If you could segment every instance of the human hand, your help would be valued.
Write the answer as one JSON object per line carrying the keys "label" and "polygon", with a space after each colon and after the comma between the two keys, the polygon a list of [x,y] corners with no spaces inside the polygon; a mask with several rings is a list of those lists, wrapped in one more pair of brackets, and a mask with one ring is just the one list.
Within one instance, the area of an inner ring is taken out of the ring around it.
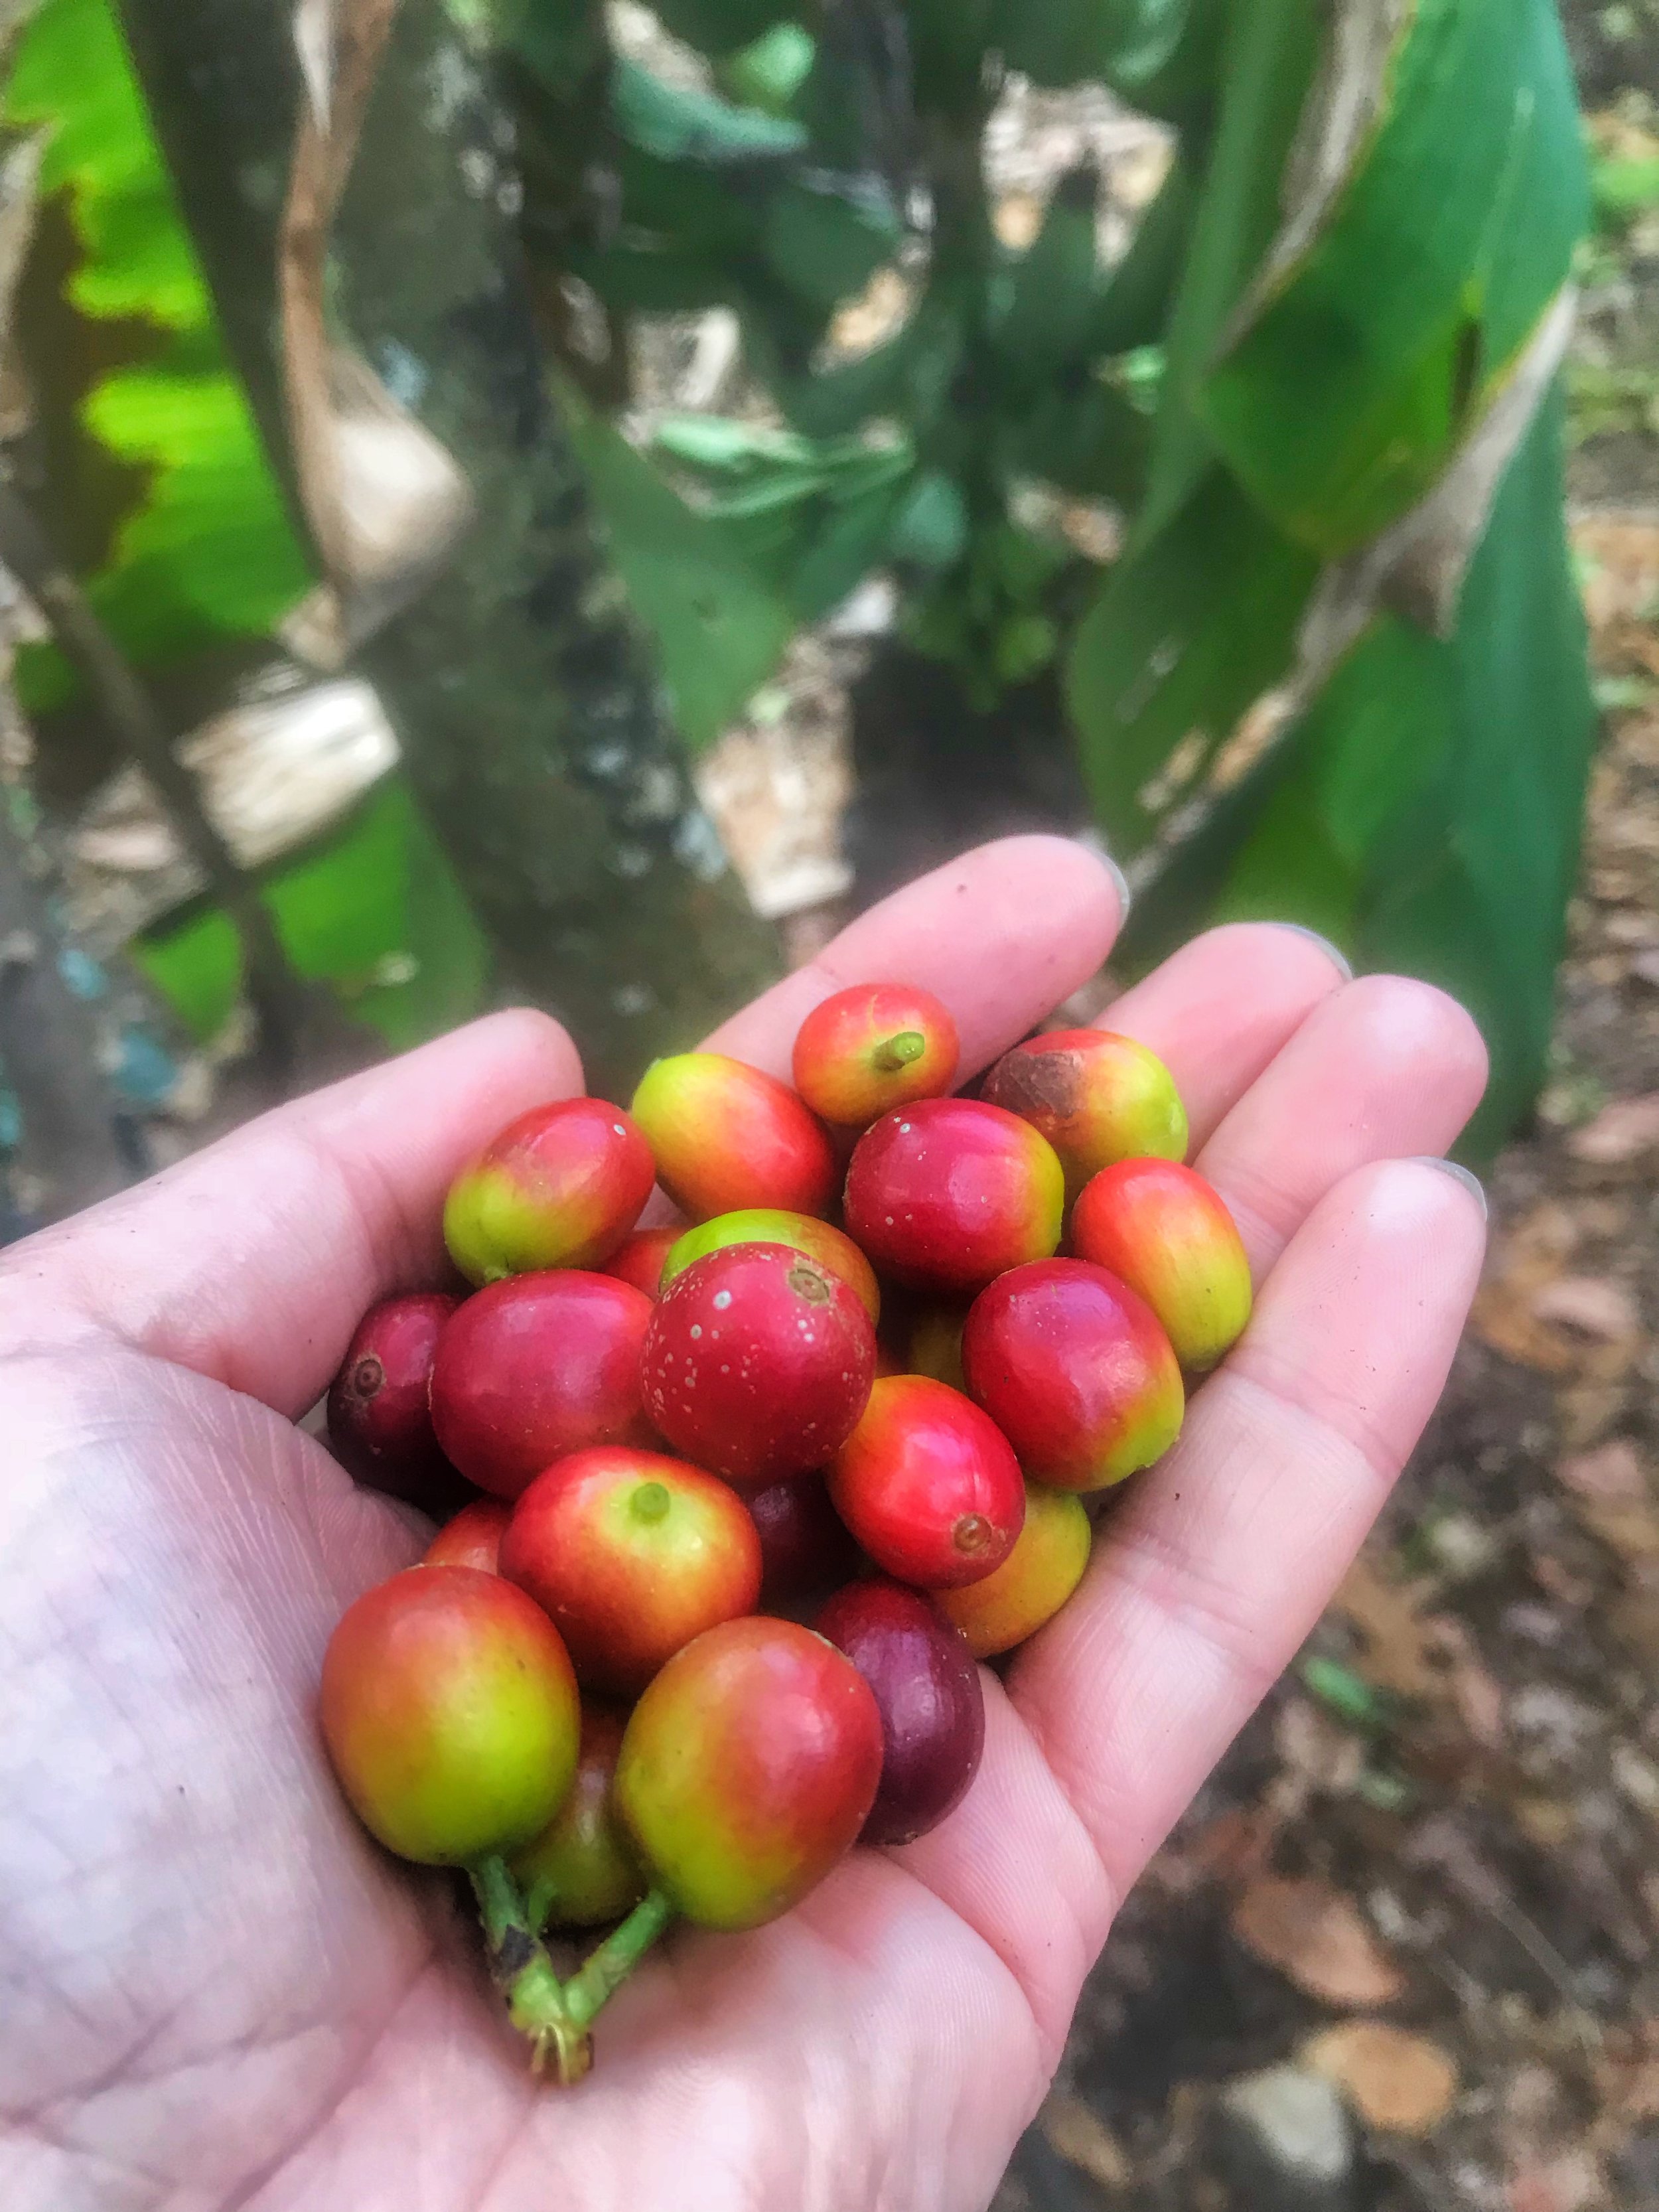
{"label": "human hand", "polygon": [[[1250,1329],[1194,1400],[1180,1443],[1112,1505],[1080,1592],[988,1692],[987,1755],[963,1806],[916,1844],[854,1854],[795,1912],[741,1937],[678,1929],[606,2010],[596,2075],[569,2094],[533,2081],[441,1878],[392,1864],[356,1828],[324,1765],[313,1713],[322,1647],[344,1605],[422,1548],[415,1516],[354,1485],[295,1421],[325,1389],[361,1310],[383,1294],[442,1279],[440,1201],[454,1169],[510,1115],[581,1086],[570,1042],[539,1015],[504,1014],[257,1121],[206,1152],[4,1255],[0,1291],[0,2203],[16,2212],[967,2212],[984,2205],[1059,2057],[1079,1986],[1125,1891],[1318,1616],[1438,1395],[1480,1265],[1484,1225],[1472,1193],[1432,1165],[1480,1097],[1485,1056],[1468,1018],[1428,987],[1393,978],[1347,982],[1316,939],[1254,923],[1210,932],[1114,1004],[1109,1018],[1166,1059],[1190,1109],[1194,1157],[1237,1215],[1260,1285]],[[987,848],[891,898],[720,1031],[715,1043],[781,1073],[804,1012],[844,981],[897,974],[934,989],[957,1015],[967,1070],[985,1065],[1096,969],[1119,921],[1108,875],[1077,846],[1028,837]]]}

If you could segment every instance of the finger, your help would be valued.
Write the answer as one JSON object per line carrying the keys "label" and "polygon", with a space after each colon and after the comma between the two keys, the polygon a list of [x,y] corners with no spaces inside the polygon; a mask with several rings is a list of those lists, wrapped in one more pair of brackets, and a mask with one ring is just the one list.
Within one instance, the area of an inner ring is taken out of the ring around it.
{"label": "finger", "polygon": [[1372,1160],[1441,1152],[1455,1139],[1478,1103],[1486,1083],[1486,1054],[1478,1029],[1461,1005],[1431,986],[1401,977],[1377,975],[1352,982],[1322,1000],[1226,1117],[1198,1156],[1197,1165],[1224,1196],[1237,1223],[1258,1281],[1318,1199],[1344,1176]]}
{"label": "finger", "polygon": [[1213,928],[1182,947],[1109,1006],[1096,1026],[1134,1037],[1158,1054],[1170,1069],[1187,1109],[1193,1147],[1197,1148],[1318,1006],[1339,991],[1349,972],[1334,947],[1296,926],[1241,922]]}
{"label": "finger", "polygon": [[920,985],[949,1006],[960,1033],[963,1076],[988,1065],[1098,969],[1121,922],[1119,896],[1110,873],[1096,855],[1073,840],[1025,835],[985,845],[901,890],[849,924],[822,952],[715,1030],[707,1045],[788,1079],[793,1036],[807,1012],[834,993],[854,982],[892,981]]}
{"label": "finger", "polygon": [[1229,1742],[1310,1632],[1356,1552],[1438,1398],[1475,1285],[1484,1246],[1484,1219],[1461,1182],[1428,1164],[1395,1162],[1364,1168],[1331,1191],[1297,1235],[1266,1285],[1250,1332],[1194,1399],[1180,1442],[1102,1526],[1094,1559],[1075,1598],[1023,1655],[1011,1678],[1012,1697],[1091,1837],[1119,1896],[1139,1873]]}
{"label": "finger", "polygon": [[68,1222],[19,1243],[0,1261],[0,1291],[10,1339],[27,1342],[52,1310],[222,1381],[295,1417],[326,1387],[360,1315],[381,1295],[447,1279],[441,1220],[443,1194],[458,1168],[508,1119],[539,1103],[580,1091],[580,1062],[565,1031],[545,1016],[522,1011],[493,1016],[393,1061],[270,1113],[176,1167]]}

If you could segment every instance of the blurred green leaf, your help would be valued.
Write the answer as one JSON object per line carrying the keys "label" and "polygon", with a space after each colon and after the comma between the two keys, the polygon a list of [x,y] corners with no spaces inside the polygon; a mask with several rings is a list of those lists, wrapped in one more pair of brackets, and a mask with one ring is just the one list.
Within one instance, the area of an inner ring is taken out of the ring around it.
{"label": "blurred green leaf", "polygon": [[872,194],[860,198],[793,179],[781,185],[769,198],[763,228],[763,251],[774,277],[801,301],[826,315],[841,301],[860,291],[874,271],[892,254],[901,238],[901,227],[890,205]]}
{"label": "blurred green leaf", "polygon": [[[145,493],[119,524],[108,559],[86,585],[90,599],[122,647],[143,665],[166,661],[232,636],[266,635],[306,591],[311,575],[239,386],[228,373],[204,284],[107,0],[47,0],[22,33],[3,101],[7,124],[49,130],[42,188],[63,191],[84,258],[70,273],[66,296],[88,318],[142,318],[169,335],[158,366],[114,370],[92,386],[81,413],[86,433],[109,453],[142,472]],[[73,696],[78,682],[53,645],[33,642],[19,653],[19,689],[27,706],[42,711]]]}
{"label": "blurred green leaf", "polygon": [[1270,271],[1203,388],[1202,414],[1233,469],[1281,527],[1329,557],[1359,546],[1421,498],[1507,375],[1566,277],[1586,217],[1586,180],[1572,80],[1553,0],[1418,0],[1380,68],[1381,111],[1350,149],[1346,167],[1315,221],[1293,214]]}
{"label": "blurred green leaf", "polygon": [[817,44],[811,34],[798,21],[781,21],[720,64],[716,73],[723,88],[732,98],[775,113],[785,113],[810,76],[817,54]]}
{"label": "blurred green leaf", "polygon": [[969,540],[970,520],[964,496],[957,483],[942,471],[932,471],[919,476],[909,488],[894,519],[887,550],[893,559],[912,562],[927,569],[944,570],[962,557]]}
{"label": "blurred green leaf", "polygon": [[658,0],[654,11],[669,31],[714,57],[727,56],[750,46],[775,24],[787,18],[790,8],[776,0]]}
{"label": "blurred green leaf", "polygon": [[1347,1666],[1319,1654],[1310,1654],[1303,1660],[1297,1670],[1307,1689],[1340,1721],[1371,1734],[1384,1734],[1396,1717],[1393,1702]]}
{"label": "blurred green leaf", "polygon": [[1166,370],[1149,465],[1146,500],[1134,527],[1137,540],[1149,538],[1176,514],[1214,456],[1214,438],[1199,414],[1200,392],[1218,339],[1280,223],[1281,182],[1319,54],[1323,15],[1316,0],[1230,0],[1219,66],[1220,102],[1208,159],[1203,169],[1184,270],[1170,310],[1165,350]]}
{"label": "blurred green leaf", "polygon": [[1603,156],[1594,162],[1591,171],[1591,194],[1595,214],[1601,225],[1620,229],[1634,216],[1659,204],[1659,155],[1639,156]]}
{"label": "blurred green leaf", "polygon": [[565,421],[586,477],[620,576],[636,613],[655,641],[673,719],[689,744],[698,749],[712,742],[770,674],[797,627],[789,601],[763,581],[738,549],[727,526],[694,509],[565,379],[557,388]]}
{"label": "blurred green leaf", "polygon": [[1364,963],[1425,975],[1463,1000],[1480,1024],[1492,1060],[1487,1095],[1464,1141],[1471,1154],[1488,1153],[1533,1100],[1547,1066],[1555,969],[1564,944],[1565,908],[1574,879],[1595,716],[1585,669],[1583,620],[1568,556],[1563,514],[1562,410],[1558,393],[1541,410],[1507,473],[1464,588],[1454,637],[1434,650],[1443,664],[1413,693],[1397,689],[1389,704],[1397,717],[1438,716],[1441,732],[1428,780],[1396,811],[1367,853],[1356,943]]}
{"label": "blurred green leaf", "polygon": [[1155,829],[1161,809],[1146,803],[1146,789],[1178,741],[1196,734],[1206,759],[1250,704],[1281,676],[1290,663],[1296,629],[1316,574],[1313,557],[1279,534],[1220,469],[1212,469],[1170,523],[1110,570],[1073,640],[1067,676],[1067,702],[1080,741],[1085,775],[1112,848],[1125,855],[1138,850]]}
{"label": "blurred green leaf", "polygon": [[[343,826],[301,857],[266,872],[261,889],[289,958],[302,976],[336,986],[349,1011],[379,1031],[392,1049],[404,1049],[475,1014],[485,1001],[489,975],[488,948],[447,863],[399,778],[377,790]],[[204,1042],[223,1027],[241,988],[238,943],[230,924],[216,908],[205,906],[179,922],[155,927],[134,945],[133,957],[171,1002],[194,1037]]]}
{"label": "blurred green leaf", "polygon": [[714,167],[765,160],[776,161],[801,152],[808,136],[801,125],[695,90],[671,85],[630,59],[620,57],[614,64],[611,89],[611,112],[623,136],[643,151],[662,160],[694,161]]}

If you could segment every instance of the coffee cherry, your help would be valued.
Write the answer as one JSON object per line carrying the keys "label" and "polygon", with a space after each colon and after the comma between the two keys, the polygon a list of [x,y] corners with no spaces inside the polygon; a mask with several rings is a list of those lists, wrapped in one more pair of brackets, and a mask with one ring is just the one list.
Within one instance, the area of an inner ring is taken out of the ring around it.
{"label": "coffee cherry", "polygon": [[667,1287],[646,1331],[642,1370],[646,1407],[652,1420],[679,1452],[735,1480],[760,1484],[822,1463],[851,1431],[868,1398],[876,1356],[874,1332],[865,1308],[847,1283],[799,1252],[779,1244],[733,1245],[695,1261]]}
{"label": "coffee cherry", "polygon": [[438,1439],[452,1460],[473,1481],[498,1497],[512,1499],[545,1467],[573,1449],[643,1436],[639,1360],[653,1307],[645,1295],[610,1277],[581,1271],[565,1270],[518,1277],[491,1285],[465,1302],[447,1324],[439,1342],[431,1384],[432,1418]]}
{"label": "coffee cherry", "polygon": [[866,1553],[890,1576],[927,1589],[973,1582],[992,1572],[1012,1550],[1023,1519],[1024,1488],[1015,1453],[992,1420],[965,1397],[930,1378],[906,1376],[875,1382],[864,1416],[828,1468],[829,1491],[836,1510]]}
{"label": "coffee cherry", "polygon": [[777,1079],[738,1060],[711,1053],[688,1053],[658,1060],[647,1069],[633,1100],[633,1113],[655,1154],[658,1176],[672,1199],[696,1221],[753,1206],[811,1214],[823,1212],[833,1194],[836,1167],[828,1134],[795,1093]]}
{"label": "coffee cherry", "polygon": [[806,1598],[819,1595],[848,1580],[857,1571],[859,1555],[852,1537],[832,1505],[821,1473],[813,1472],[787,1477],[744,1496],[759,1536],[762,1559],[760,1609],[769,1613],[788,1613]]}
{"label": "coffee cherry", "polygon": [[853,1664],[824,1639],[791,1622],[752,1617],[710,1630],[669,1661],[642,1695],[626,1727],[614,1788],[618,1813],[654,1881],[684,1917],[703,1926],[734,1929],[758,1926],[794,1906],[832,1869],[856,1838],[874,1801],[884,1759],[882,1726],[875,1698]]}
{"label": "coffee cherry", "polygon": [[579,1680],[587,1687],[623,1697],[637,1694],[665,1660],[704,1630],[754,1610],[760,1586],[762,1550],[754,1524],[737,1494],[712,1474],[659,1453],[623,1447],[600,1447],[572,1454],[540,1474],[519,1498],[501,1547],[499,1571],[539,1602],[560,1630]]}
{"label": "coffee cherry", "polygon": [[428,1407],[428,1388],[437,1338],[459,1302],[444,1293],[413,1293],[387,1298],[371,1308],[360,1322],[327,1398],[329,1437],[337,1454],[359,1481],[424,1508],[438,1504],[457,1486],[434,1433]]}
{"label": "coffee cherry", "polygon": [[510,1122],[453,1181],[445,1206],[445,1238],[456,1267],[475,1284],[490,1283],[512,1274],[563,1267],[588,1267],[609,1256],[631,1229],[652,1189],[655,1173],[647,1140],[628,1115],[605,1101],[581,1097],[535,1109]]}
{"label": "coffee cherry", "polygon": [[1194,1375],[1212,1368],[1242,1333],[1252,1310],[1252,1287],[1249,1262],[1235,1223],[1219,1194],[1196,1171],[1171,1161],[1136,1158],[1104,1170],[1086,1185],[1073,1212],[1072,1239],[1079,1256],[1108,1268],[1139,1294],[1158,1316],[1183,1367]]}
{"label": "coffee cherry", "polygon": [[575,1772],[580,1723],[575,1680],[557,1631],[534,1601],[498,1577],[463,1566],[441,1565],[406,1571],[359,1597],[338,1623],[324,1656],[319,1716],[326,1749],[346,1795],[366,1826],[391,1850],[422,1864],[459,1865],[515,1849],[541,1832],[556,1814]]}
{"label": "coffee cherry", "polygon": [[974,1584],[935,1594],[940,1611],[961,1631],[975,1658],[987,1659],[1014,1649],[1058,1613],[1080,1582],[1090,1555],[1092,1531],[1086,1510],[1078,1494],[1032,1484],[1028,1485],[1025,1520],[1012,1553],[992,1575]]}
{"label": "coffee cherry", "polygon": [[683,1233],[678,1225],[635,1231],[624,1241],[598,1271],[629,1285],[654,1301],[660,1293],[663,1267],[668,1254]]}
{"label": "coffee cherry", "polygon": [[969,1310],[962,1347],[969,1392],[1004,1433],[1032,1480],[1084,1492],[1115,1482],[1158,1457],[1179,1432],[1185,1406],[1180,1369],[1170,1341],[1150,1308],[1117,1278],[1085,1261],[1054,1259],[1011,1270],[983,1291]]}
{"label": "coffee cherry", "polygon": [[829,1223],[811,1216],[776,1209],[750,1208],[721,1215],[681,1232],[663,1264],[660,1288],[665,1290],[689,1265],[709,1253],[740,1243],[764,1243],[790,1247],[842,1279],[858,1296],[875,1324],[880,1317],[880,1293],[875,1275],[864,1255],[852,1240]]}
{"label": "coffee cherry", "polygon": [[489,1572],[497,1571],[500,1544],[509,1518],[508,1506],[495,1498],[478,1498],[465,1505],[441,1528],[425,1553],[422,1564],[463,1565]]}
{"label": "coffee cherry", "polygon": [[811,1109],[831,1124],[862,1128],[890,1109],[949,1092],[955,1079],[959,1054],[957,1028],[948,1008],[931,994],[912,985],[864,983],[842,990],[822,1002],[805,1019],[794,1042],[792,1072],[796,1089]]}
{"label": "coffee cherry", "polygon": [[1040,1036],[1015,1047],[988,1073],[982,1088],[985,1098],[1015,1113],[1038,1129],[1057,1152],[1065,1168],[1068,1194],[1074,1196],[1101,1168],[1134,1155],[1182,1159],[1188,1142],[1187,1115],[1169,1071],[1157,1056],[1136,1041],[1109,1032],[1083,1028]]}
{"label": "coffee cherry", "polygon": [[924,1100],[883,1117],[860,1139],[848,1168],[845,1200],[847,1229],[878,1270],[910,1286],[947,1295],[969,1295],[1006,1268],[1052,1254],[1060,1241],[1064,1205],[1064,1176],[1053,1150],[1030,1124],[994,1105],[953,1098]]}
{"label": "coffee cherry", "polygon": [[984,1699],[976,1668],[963,1638],[926,1595],[890,1581],[873,1577],[842,1589],[822,1608],[816,1623],[818,1632],[848,1656],[870,1686],[881,1715],[884,1749],[880,1785],[860,1839],[872,1845],[910,1842],[936,1826],[960,1802],[977,1770],[984,1745]]}
{"label": "coffee cherry", "polygon": [[622,1716],[585,1698],[581,1703],[580,1753],[573,1787],[550,1826],[512,1858],[509,1869],[524,1893],[532,1929],[594,1927],[622,1917],[644,1896],[646,1885],[639,1863],[615,1816],[612,1797],[614,1774],[624,1728]]}

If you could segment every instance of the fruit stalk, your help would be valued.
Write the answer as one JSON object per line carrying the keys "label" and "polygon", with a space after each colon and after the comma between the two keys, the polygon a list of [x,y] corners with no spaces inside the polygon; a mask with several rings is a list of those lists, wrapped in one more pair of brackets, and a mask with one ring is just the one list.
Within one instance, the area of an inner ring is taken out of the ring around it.
{"label": "fruit stalk", "polygon": [[586,2076],[592,2063],[592,2043],[586,2027],[572,2018],[550,1954],[537,1935],[519,1888],[501,1856],[492,1854],[468,1869],[484,1930],[491,1978],[505,1999],[513,2024],[531,2041],[534,2071],[542,2073],[551,2058],[560,2084],[572,2087]]}
{"label": "fruit stalk", "polygon": [[593,1951],[563,1987],[562,2002],[567,2020],[584,2033],[601,2008],[672,1922],[675,1910],[660,1890],[653,1888]]}
{"label": "fruit stalk", "polygon": [[927,1049],[927,1039],[920,1030],[911,1030],[900,1032],[876,1046],[872,1054],[872,1065],[884,1073],[897,1073],[918,1060]]}

